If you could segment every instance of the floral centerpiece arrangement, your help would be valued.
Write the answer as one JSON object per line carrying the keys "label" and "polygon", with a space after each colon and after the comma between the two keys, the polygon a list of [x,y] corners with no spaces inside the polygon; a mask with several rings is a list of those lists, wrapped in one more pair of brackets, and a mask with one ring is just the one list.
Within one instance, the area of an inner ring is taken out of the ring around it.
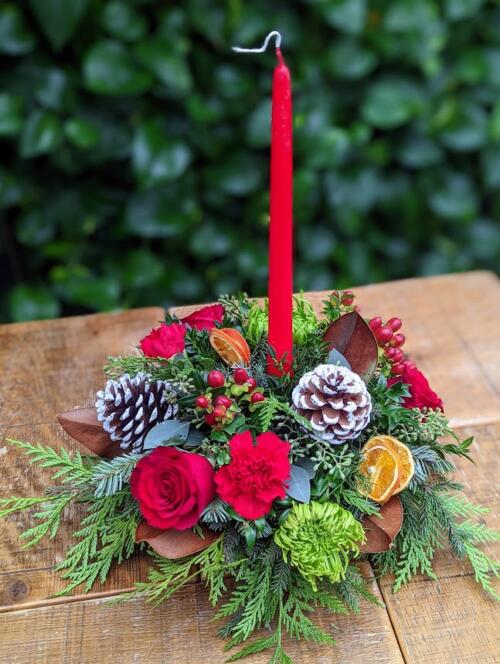
{"label": "floral centerpiece arrangement", "polygon": [[[284,635],[332,644],[332,637],[313,623],[314,608],[323,606],[338,614],[357,610],[361,597],[376,603],[355,563],[366,557],[380,574],[393,573],[395,591],[420,572],[433,578],[432,555],[448,541],[454,555],[469,559],[479,584],[494,596],[490,574],[499,568],[477,545],[499,536],[475,519],[486,510],[468,502],[451,476],[454,457],[469,455],[472,438],[459,442],[449,426],[440,400],[416,366],[405,355],[400,318],[364,320],[355,307],[352,292],[332,292],[319,317],[304,297],[295,297],[293,316],[294,359],[288,371],[268,371],[273,352],[268,342],[267,308],[242,296],[227,297],[180,320],[170,315],[141,341],[137,353],[108,359],[107,380],[91,407],[62,413],[58,419],[66,431],[95,454],[83,454],[15,441],[38,465],[53,469],[55,483],[40,497],[2,499],[0,517],[28,509],[35,524],[21,535],[28,547],[36,544],[45,536],[54,537],[71,501],[81,504],[84,516],[74,535],[75,541],[57,567],[68,582],[61,595],[105,581],[111,567],[143,549],[151,555],[151,571],[126,597],[141,596],[157,605],[197,576],[205,585],[221,620],[220,633],[235,650],[229,661],[271,648],[271,663],[290,663],[283,646]],[[262,626],[270,630],[243,645]]]}

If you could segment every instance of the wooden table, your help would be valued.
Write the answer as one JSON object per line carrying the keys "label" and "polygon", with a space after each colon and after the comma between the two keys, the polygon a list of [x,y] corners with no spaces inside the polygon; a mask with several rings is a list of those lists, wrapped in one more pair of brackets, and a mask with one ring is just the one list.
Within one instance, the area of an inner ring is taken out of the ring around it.
{"label": "wooden table", "polygon": [[[50,596],[62,586],[52,567],[61,559],[78,515],[73,510],[56,541],[42,541],[36,549],[23,552],[18,537],[20,528],[27,526],[27,516],[14,516],[0,524],[0,662],[7,664],[183,664],[222,663],[225,659],[204,589],[193,584],[161,608],[153,609],[136,600],[122,606],[105,606],[105,598],[132,586],[134,580],[144,578],[146,558],[138,556],[114,570],[105,586],[88,595],[54,599]],[[493,273],[479,272],[382,284],[356,289],[363,315],[401,316],[408,339],[407,348],[445,402],[446,410],[461,435],[474,435],[475,465],[459,461],[458,477],[465,484],[467,495],[498,511],[500,415],[500,285]],[[28,465],[23,455],[1,443],[6,436],[75,449],[79,446],[63,433],[55,422],[56,413],[84,403],[103,382],[102,365],[108,355],[126,352],[162,317],[162,309],[150,308],[127,312],[0,326],[0,496],[40,494],[48,482],[48,474]],[[500,661],[498,630],[499,611],[474,583],[468,566],[444,553],[435,560],[439,581],[418,578],[396,595],[391,594],[389,578],[377,583],[368,564],[362,566],[374,593],[385,600],[385,608],[367,607],[359,616],[339,617],[320,612],[317,617],[323,626],[332,629],[338,644],[335,650],[302,643],[289,645],[297,663],[372,664],[376,663],[489,664]],[[312,302],[319,307],[326,293],[309,294]],[[262,654],[247,659],[252,664],[264,664],[268,659]],[[489,526],[500,526],[493,513],[487,519]]]}

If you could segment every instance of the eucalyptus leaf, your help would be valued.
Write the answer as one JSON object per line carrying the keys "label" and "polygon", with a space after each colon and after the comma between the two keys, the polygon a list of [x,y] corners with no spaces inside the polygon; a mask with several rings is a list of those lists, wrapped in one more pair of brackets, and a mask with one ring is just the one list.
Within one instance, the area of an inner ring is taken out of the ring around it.
{"label": "eucalyptus leaf", "polygon": [[143,446],[145,450],[153,449],[170,441],[175,445],[185,441],[188,437],[190,426],[190,422],[182,422],[178,420],[165,420],[152,428],[145,437]]}
{"label": "eucalyptus leaf", "polygon": [[290,476],[286,493],[292,498],[300,502],[305,503],[310,502],[311,490],[310,479],[308,471],[304,468],[294,465],[291,466]]}
{"label": "eucalyptus leaf", "polygon": [[313,479],[316,475],[315,464],[310,458],[304,457],[305,458],[298,459],[295,465],[303,469],[307,472],[309,479]]}
{"label": "eucalyptus leaf", "polygon": [[198,447],[202,442],[205,437],[203,433],[196,429],[191,429],[189,432],[184,444],[185,447]]}
{"label": "eucalyptus leaf", "polygon": [[327,360],[327,363],[345,367],[351,370],[351,366],[347,359],[346,359],[344,355],[334,348],[332,348],[329,352]]}

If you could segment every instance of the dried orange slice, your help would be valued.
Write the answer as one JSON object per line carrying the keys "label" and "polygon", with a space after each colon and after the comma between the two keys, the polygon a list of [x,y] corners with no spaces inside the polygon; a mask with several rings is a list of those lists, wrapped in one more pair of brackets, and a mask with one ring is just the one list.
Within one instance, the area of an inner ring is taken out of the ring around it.
{"label": "dried orange slice", "polygon": [[243,365],[248,365],[250,362],[250,349],[245,339],[238,330],[230,328],[212,328],[209,333],[209,339],[211,345],[225,363],[230,366]]}
{"label": "dried orange slice", "polygon": [[362,450],[364,454],[370,450],[381,446],[393,454],[397,461],[398,471],[398,479],[396,485],[392,491],[392,495],[399,493],[408,486],[414,474],[415,469],[414,462],[410,449],[404,444],[392,436],[386,435],[378,435],[369,440],[365,445]]}
{"label": "dried orange slice", "polygon": [[382,445],[373,445],[367,451],[364,447],[362,451],[364,458],[360,465],[359,471],[363,479],[359,484],[358,489],[361,493],[378,503],[385,503],[393,494],[398,481],[398,464],[397,459],[393,453]]}

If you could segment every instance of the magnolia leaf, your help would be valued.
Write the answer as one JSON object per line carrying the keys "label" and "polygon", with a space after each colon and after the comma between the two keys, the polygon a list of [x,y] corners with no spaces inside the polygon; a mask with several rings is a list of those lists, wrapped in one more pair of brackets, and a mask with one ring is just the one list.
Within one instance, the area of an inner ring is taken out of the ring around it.
{"label": "magnolia leaf", "polygon": [[329,350],[335,349],[342,354],[350,365],[352,371],[357,373],[367,384],[374,373],[378,362],[378,347],[377,342],[370,328],[364,320],[357,312],[353,311],[340,317],[327,328],[323,338],[328,344]]}
{"label": "magnolia leaf", "polygon": [[172,445],[176,445],[180,442],[184,442],[187,438],[189,433],[190,423],[177,420],[166,420],[153,427],[148,433],[145,438],[143,447],[145,450],[149,449],[153,449],[163,444],[171,442]]}
{"label": "magnolia leaf", "polygon": [[315,477],[316,473],[315,466],[314,462],[308,458],[303,458],[296,461],[295,465],[303,469],[307,472],[308,476],[311,481]]}
{"label": "magnolia leaf", "polygon": [[101,457],[109,458],[113,458],[124,453],[120,446],[119,441],[113,441],[110,436],[104,429],[101,422],[97,418],[97,413],[95,407],[76,409],[58,414],[57,418],[62,428],[73,438],[83,445],[92,452]]}
{"label": "magnolia leaf", "polygon": [[219,538],[220,534],[211,531],[203,527],[203,537],[189,529],[180,531],[173,529],[161,530],[148,525],[144,520],[139,525],[136,531],[135,540],[137,543],[146,541],[156,553],[165,558],[172,559],[176,559],[191,555],[206,548]]}
{"label": "magnolia leaf", "polygon": [[393,496],[388,502],[383,505],[377,514],[363,516],[362,524],[365,531],[366,541],[360,548],[362,553],[376,553],[389,550],[389,549],[400,530],[403,522],[403,510],[401,502],[398,496]]}
{"label": "magnolia leaf", "polygon": [[291,469],[290,478],[286,492],[289,496],[299,502],[306,503],[310,502],[310,497],[311,491],[309,473],[303,468],[292,464]]}
{"label": "magnolia leaf", "polygon": [[328,358],[327,359],[327,363],[345,367],[352,370],[351,366],[343,354],[333,347],[329,352]]}

